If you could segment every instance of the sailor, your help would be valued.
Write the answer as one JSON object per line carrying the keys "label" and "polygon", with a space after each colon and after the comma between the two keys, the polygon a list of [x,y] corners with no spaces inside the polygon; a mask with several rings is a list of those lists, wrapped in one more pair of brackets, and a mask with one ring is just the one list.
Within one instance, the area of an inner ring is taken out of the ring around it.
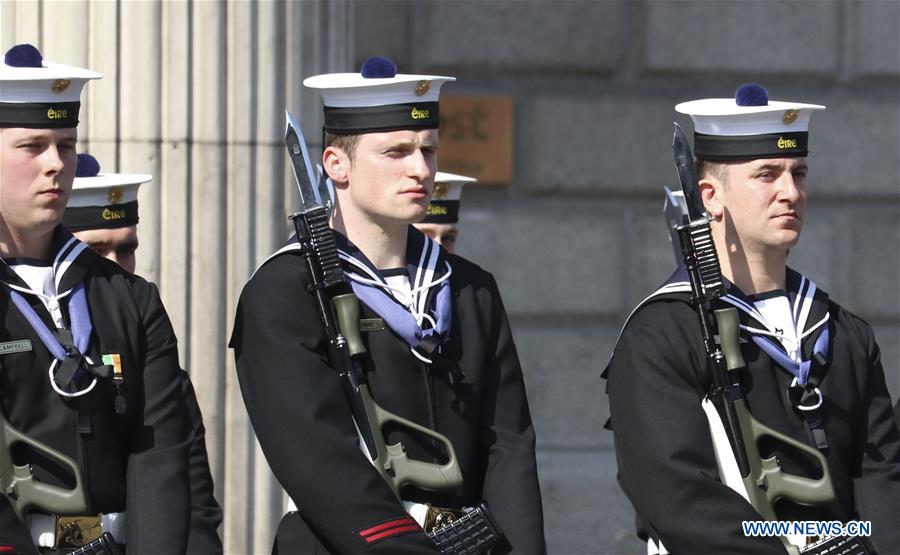
{"label": "sailor", "polygon": [[[806,219],[808,128],[811,115],[825,106],[769,100],[767,91],[758,85],[745,85],[731,98],[705,99],[676,105],[676,110],[692,118],[699,188],[726,283],[726,295],[713,303],[713,308],[734,306],[739,310],[741,351],[749,368],[740,381],[752,416],[765,425],[816,448],[825,456],[836,496],[827,504],[808,507],[784,498],[774,508],[780,521],[871,521],[871,537],[861,539],[877,554],[900,553],[900,435],[894,422],[877,344],[870,325],[835,302],[811,278],[786,265],[789,251],[798,243]],[[621,334],[606,374],[621,486],[635,508],[654,553],[785,553],[779,537],[746,535],[741,522],[763,520],[742,495],[723,484],[716,458],[732,456],[716,449],[700,402],[712,386],[698,316],[691,302],[691,289],[683,266],[633,311]],[[783,472],[816,479],[822,473],[807,456],[779,443],[761,442],[761,456],[775,455]]]}
{"label": "sailor", "polygon": [[[453,77],[400,74],[391,60],[372,58],[363,63],[361,72],[319,75],[306,79],[303,84],[322,93],[325,109],[325,145],[321,164],[334,184],[336,204],[330,221],[347,278],[361,301],[360,327],[373,365],[365,372],[375,401],[390,412],[445,435],[453,444],[464,482],[453,490],[436,493],[415,487],[404,488],[401,503],[361,449],[356,426],[338,375],[329,365],[328,346],[312,294],[307,288],[309,277],[299,245],[293,242],[268,259],[255,273],[241,293],[232,339],[242,393],[255,431],[272,470],[299,509],[283,521],[274,549],[281,553],[440,553],[422,530],[427,505],[459,511],[485,501],[506,538],[492,553],[536,554],[545,552],[542,513],[534,453],[535,440],[520,365],[496,282],[489,272],[447,251],[410,225],[424,218],[434,185],[438,144],[438,96],[441,87]],[[434,441],[408,429],[387,429],[387,443],[401,443],[410,459],[431,463],[443,462],[445,455]]]}
{"label": "sailor", "polygon": [[[188,467],[189,420],[180,390],[177,342],[155,287],[96,254],[60,225],[75,175],[77,131],[81,91],[86,82],[102,76],[89,70],[44,61],[36,47],[24,44],[9,49],[0,68],[0,338],[0,408],[9,425],[29,438],[12,444],[9,429],[0,457],[23,467],[43,486],[36,494],[23,485],[10,486],[10,475],[2,476],[4,488],[0,497],[0,545],[25,554],[70,549],[101,534],[109,544],[127,544],[129,554],[185,553],[191,509]],[[3,464],[0,475],[11,468]]]}
{"label": "sailor", "polygon": [[[136,254],[139,244],[137,225],[139,221],[138,194],[141,185],[152,180],[152,176],[143,174],[101,173],[100,163],[90,154],[78,153],[75,179],[62,223],[77,238],[102,257],[112,260],[129,272],[134,273],[137,260]],[[213,482],[210,471],[205,440],[205,430],[195,391],[188,373],[183,371],[178,376],[191,420],[192,438],[190,449],[191,523],[187,553],[200,555],[222,553],[222,546],[217,530],[222,520],[222,510],[213,495]]]}
{"label": "sailor", "polygon": [[417,229],[438,243],[449,253],[455,253],[455,248],[459,233],[458,224],[460,201],[463,186],[468,183],[474,183],[478,179],[446,172],[438,171],[435,176],[435,183],[431,200],[424,219],[414,225]]}
{"label": "sailor", "polygon": [[129,272],[134,273],[136,262],[136,251],[139,245],[137,227],[139,219],[138,208],[138,191],[141,184],[151,181],[153,176],[141,174],[118,174],[100,173],[100,164],[93,156],[81,152],[77,158],[76,175],[62,224],[77,238],[101,256],[117,263]]}

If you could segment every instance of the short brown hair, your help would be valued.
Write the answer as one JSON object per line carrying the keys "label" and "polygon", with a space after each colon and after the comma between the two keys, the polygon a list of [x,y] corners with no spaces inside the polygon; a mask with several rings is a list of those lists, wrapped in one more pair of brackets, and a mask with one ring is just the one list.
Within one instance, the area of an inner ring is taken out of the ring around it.
{"label": "short brown hair", "polygon": [[709,176],[716,178],[725,185],[727,173],[726,170],[726,163],[709,161],[708,160],[696,159],[695,162],[695,170],[699,179]]}
{"label": "short brown hair", "polygon": [[347,154],[350,161],[353,162],[355,154],[355,151],[359,141],[359,134],[334,134],[326,132],[325,135],[325,143],[326,147],[332,146],[340,149]]}

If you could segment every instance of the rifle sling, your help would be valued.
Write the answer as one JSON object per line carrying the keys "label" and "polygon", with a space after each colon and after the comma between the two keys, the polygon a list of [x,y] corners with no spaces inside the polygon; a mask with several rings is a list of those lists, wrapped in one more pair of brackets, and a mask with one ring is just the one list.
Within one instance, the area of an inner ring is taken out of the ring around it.
{"label": "rifle sling", "polygon": [[[814,406],[818,403],[820,394],[816,388],[824,379],[830,366],[827,360],[819,352],[813,355],[807,383],[805,387],[797,385],[789,388],[788,395],[794,407],[809,406]],[[824,455],[828,453],[830,446],[825,425],[827,421],[823,408],[820,403],[817,408],[803,410],[797,409],[805,422],[812,442]]]}

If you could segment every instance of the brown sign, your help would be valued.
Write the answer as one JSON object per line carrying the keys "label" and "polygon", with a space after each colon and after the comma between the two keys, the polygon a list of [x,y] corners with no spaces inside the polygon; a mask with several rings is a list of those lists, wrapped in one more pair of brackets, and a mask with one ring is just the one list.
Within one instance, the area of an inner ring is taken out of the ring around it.
{"label": "brown sign", "polygon": [[442,96],[440,100],[440,140],[438,152],[438,170],[478,178],[478,185],[508,185],[512,179],[513,157],[513,102],[510,96]]}

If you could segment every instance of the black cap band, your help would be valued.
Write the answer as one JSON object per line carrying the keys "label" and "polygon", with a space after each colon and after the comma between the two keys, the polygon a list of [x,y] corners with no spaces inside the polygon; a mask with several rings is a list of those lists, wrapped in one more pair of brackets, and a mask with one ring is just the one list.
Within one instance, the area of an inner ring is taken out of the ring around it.
{"label": "black cap band", "polygon": [[694,133],[694,151],[697,158],[702,160],[719,161],[750,160],[768,158],[795,157],[805,157],[808,153],[808,132],[795,132],[791,133],[775,133],[759,135],[723,136]]}
{"label": "black cap band", "polygon": [[80,102],[38,103],[16,103],[6,102],[0,104],[0,127],[43,128],[72,128],[77,127],[80,107]]}
{"label": "black cap band", "polygon": [[71,231],[80,231],[94,229],[112,229],[132,226],[138,224],[138,200],[126,203],[104,206],[70,207],[65,210],[62,224]]}
{"label": "black cap band", "polygon": [[435,224],[458,223],[458,218],[460,203],[458,200],[433,200],[429,205],[424,219],[419,223],[431,223]]}
{"label": "black cap band", "polygon": [[420,103],[398,104],[382,106],[340,108],[324,106],[324,130],[329,133],[336,134],[355,134],[415,129],[434,129],[439,127],[438,102],[424,102]]}

